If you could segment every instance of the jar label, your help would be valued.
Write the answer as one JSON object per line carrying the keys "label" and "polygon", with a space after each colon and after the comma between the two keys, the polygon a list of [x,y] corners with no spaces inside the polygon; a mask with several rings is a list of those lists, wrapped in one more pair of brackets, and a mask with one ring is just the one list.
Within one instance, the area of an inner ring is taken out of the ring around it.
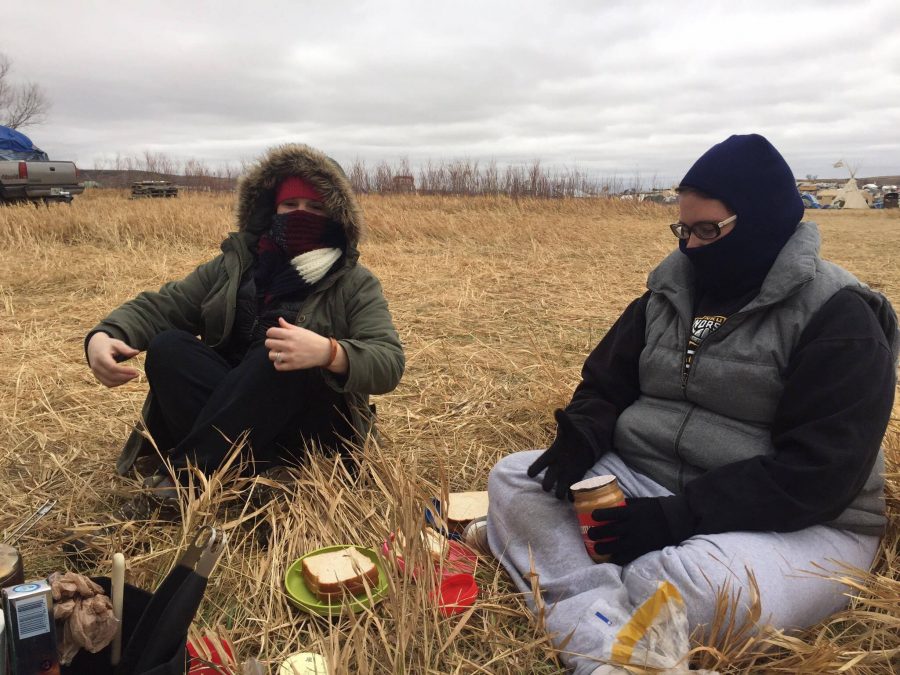
{"label": "jar label", "polygon": [[[594,550],[594,544],[597,542],[607,543],[615,540],[618,537],[608,537],[597,540],[593,540],[588,536],[588,532],[591,527],[606,525],[609,521],[597,521],[592,518],[592,511],[577,513],[582,539],[586,549],[591,558],[597,562],[603,562],[608,560],[608,556],[602,555],[598,555]],[[619,507],[627,505],[624,499],[613,505],[613,507]]]}

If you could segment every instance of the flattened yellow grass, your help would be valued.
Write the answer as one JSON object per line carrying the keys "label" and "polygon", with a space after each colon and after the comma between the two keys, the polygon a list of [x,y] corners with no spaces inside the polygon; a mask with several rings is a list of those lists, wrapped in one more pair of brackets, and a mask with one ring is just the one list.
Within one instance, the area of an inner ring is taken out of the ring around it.
{"label": "flattened yellow grass", "polygon": [[[360,477],[353,478],[321,456],[296,472],[290,484],[215,479],[186,508],[186,526],[127,523],[107,540],[96,573],[108,573],[112,551],[126,551],[129,581],[152,588],[168,569],[189,528],[202,521],[227,526],[233,542],[212,581],[199,622],[230,634],[242,657],[255,656],[272,665],[294,651],[320,651],[336,672],[419,673],[560,673],[545,635],[495,564],[485,563],[478,574],[484,592],[474,610],[449,619],[440,617],[428,603],[429,578],[393,577],[387,599],[372,612],[331,622],[299,613],[285,600],[280,581],[289,562],[311,548],[338,543],[379,544],[391,531],[402,530],[410,543],[428,497],[454,490],[484,489],[489,469],[502,454],[545,444],[553,432],[551,409],[567,403],[585,357],[626,305],[643,291],[646,273],[676,244],[665,226],[675,216],[672,208],[593,199],[556,201],[371,195],[363,199],[371,230],[361,258],[381,279],[407,350],[408,368],[399,389],[376,400],[384,438],[381,447],[369,447]],[[29,576],[44,575],[65,565],[58,542],[66,528],[94,529],[138,484],[113,475],[113,461],[146,393],[145,380],[111,391],[96,384],[84,363],[82,340],[87,330],[112,307],[140,291],[181,276],[216,253],[219,239],[233,226],[231,195],[185,194],[176,200],[130,201],[124,192],[88,192],[67,208],[0,207],[0,462],[5,495],[0,527],[7,531],[50,496],[60,499],[57,508],[21,541]],[[727,644],[697,644],[696,662],[728,672],[889,672],[900,647],[900,421],[896,404],[887,436],[891,528],[875,571],[834,570],[861,591],[850,610],[801,635],[749,637],[734,626]],[[900,303],[900,211],[830,212],[813,213],[824,234],[824,253]],[[414,567],[426,552],[405,551]],[[727,598],[723,597],[723,625],[727,624]]]}

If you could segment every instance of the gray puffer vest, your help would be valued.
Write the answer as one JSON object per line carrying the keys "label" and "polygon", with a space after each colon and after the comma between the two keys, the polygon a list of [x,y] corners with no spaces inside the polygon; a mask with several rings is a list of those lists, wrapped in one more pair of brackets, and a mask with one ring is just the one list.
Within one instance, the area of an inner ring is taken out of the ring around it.
{"label": "gray puffer vest", "polygon": [[[692,272],[688,258],[676,250],[649,275],[650,296],[646,310],[646,342],[639,361],[640,397],[619,416],[615,430],[615,448],[630,465],[677,494],[685,484],[711,469],[759,455],[775,455],[770,430],[784,387],[783,374],[800,336],[811,318],[837,291],[849,287],[864,297],[879,318],[894,314],[887,300],[857,280],[852,274],[818,257],[820,238],[814,223],[800,223],[768,274],[758,296],[705,339],[697,351],[687,377],[682,379],[683,363],[693,316]],[[885,522],[883,488],[884,458],[881,450],[866,483],[855,499],[830,525],[863,533],[881,533]],[[900,342],[890,322],[882,319],[896,361]]]}

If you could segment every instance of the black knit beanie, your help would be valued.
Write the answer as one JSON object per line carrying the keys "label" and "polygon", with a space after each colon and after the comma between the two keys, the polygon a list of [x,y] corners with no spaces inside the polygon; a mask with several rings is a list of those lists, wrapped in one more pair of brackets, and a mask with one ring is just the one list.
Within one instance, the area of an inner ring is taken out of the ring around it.
{"label": "black knit beanie", "polygon": [[722,202],[738,216],[734,229],[726,236],[705,246],[687,249],[685,240],[680,241],[680,248],[693,264],[700,289],[724,297],[737,295],[760,286],[782,248],[794,232],[804,213],[804,208],[793,174],[783,157],[766,138],[756,134],[732,136],[711,148],[696,161],[681,181],[679,188],[693,187]]}

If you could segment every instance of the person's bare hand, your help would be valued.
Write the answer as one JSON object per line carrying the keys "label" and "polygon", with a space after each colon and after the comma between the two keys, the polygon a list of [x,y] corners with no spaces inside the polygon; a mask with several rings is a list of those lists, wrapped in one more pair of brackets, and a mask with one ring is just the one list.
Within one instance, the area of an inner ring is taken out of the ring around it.
{"label": "person's bare hand", "polygon": [[126,383],[137,377],[139,373],[136,369],[121,364],[120,361],[125,361],[139,354],[139,350],[133,348],[121,340],[110,337],[107,333],[97,332],[90,339],[87,346],[88,363],[96,379],[108,387],[115,387]]}
{"label": "person's bare hand", "polygon": [[307,329],[294,325],[279,317],[279,326],[267,329],[265,345],[269,352],[269,357],[277,371],[287,371],[305,369],[322,366],[329,362],[331,351],[331,344],[327,338]]}

